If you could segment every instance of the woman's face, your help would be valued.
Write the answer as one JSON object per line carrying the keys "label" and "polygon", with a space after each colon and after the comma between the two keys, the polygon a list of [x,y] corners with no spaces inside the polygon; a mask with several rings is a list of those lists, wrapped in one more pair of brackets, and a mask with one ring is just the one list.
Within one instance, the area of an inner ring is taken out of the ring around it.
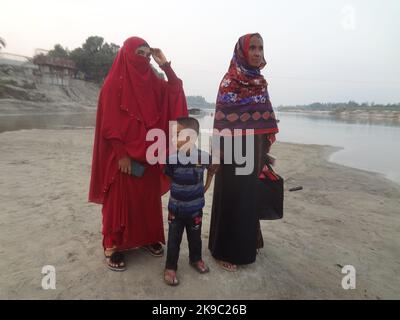
{"label": "woman's face", "polygon": [[248,61],[249,65],[253,67],[258,68],[262,65],[263,61],[264,54],[263,41],[259,36],[253,36],[250,40],[249,46]]}
{"label": "woman's face", "polygon": [[149,59],[150,61],[151,52],[149,47],[144,45],[139,47],[138,47],[135,52],[138,55],[140,55]]}

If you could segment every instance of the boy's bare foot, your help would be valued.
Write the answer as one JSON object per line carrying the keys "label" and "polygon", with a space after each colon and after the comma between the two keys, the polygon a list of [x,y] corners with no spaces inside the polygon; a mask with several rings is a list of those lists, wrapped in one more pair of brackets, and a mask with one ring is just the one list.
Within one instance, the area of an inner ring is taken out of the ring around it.
{"label": "boy's bare foot", "polygon": [[171,286],[175,286],[179,285],[179,281],[176,275],[176,271],[174,270],[169,269],[165,269],[164,274],[164,279],[165,283]]}

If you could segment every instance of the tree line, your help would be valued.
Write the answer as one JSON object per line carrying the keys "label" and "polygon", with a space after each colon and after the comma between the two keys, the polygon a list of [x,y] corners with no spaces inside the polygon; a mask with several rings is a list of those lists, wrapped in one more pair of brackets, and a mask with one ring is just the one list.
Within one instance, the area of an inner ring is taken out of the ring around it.
{"label": "tree line", "polygon": [[370,102],[365,102],[360,104],[354,101],[348,101],[350,102],[336,103],[319,103],[319,102],[306,105],[282,106],[279,107],[279,109],[284,110],[300,110],[323,111],[339,112],[343,111],[360,110],[372,111],[379,110],[385,110],[400,111],[400,103],[382,104],[377,104],[373,102],[369,103]]}
{"label": "tree line", "polygon": [[194,108],[209,108],[213,109],[215,106],[215,104],[207,102],[205,98],[201,96],[187,96],[187,103],[189,107]]}

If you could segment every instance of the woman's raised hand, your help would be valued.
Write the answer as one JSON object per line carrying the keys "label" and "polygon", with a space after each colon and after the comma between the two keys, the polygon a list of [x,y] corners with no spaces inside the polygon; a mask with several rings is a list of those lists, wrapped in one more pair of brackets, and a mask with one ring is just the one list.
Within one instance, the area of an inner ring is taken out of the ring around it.
{"label": "woman's raised hand", "polygon": [[153,58],[159,66],[161,66],[168,62],[164,54],[161,49],[157,48],[150,48],[150,52],[151,52]]}

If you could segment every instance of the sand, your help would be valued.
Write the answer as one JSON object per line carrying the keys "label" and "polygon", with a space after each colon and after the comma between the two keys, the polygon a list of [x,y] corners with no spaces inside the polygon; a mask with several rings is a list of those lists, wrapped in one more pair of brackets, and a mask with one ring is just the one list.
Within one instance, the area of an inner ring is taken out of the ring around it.
{"label": "sand", "polygon": [[[0,299],[7,299],[400,299],[400,187],[379,175],[330,163],[325,159],[337,149],[327,146],[278,143],[272,149],[278,160],[276,169],[286,180],[286,188],[302,185],[305,190],[286,194],[284,220],[262,222],[265,247],[260,253],[255,264],[240,267],[237,273],[229,273],[219,268],[210,255],[207,247],[212,191],[207,194],[203,231],[204,257],[212,269],[208,275],[200,275],[188,266],[187,242],[183,241],[179,266],[180,286],[175,288],[168,287],[161,281],[165,258],[154,258],[138,248],[127,255],[127,271],[123,273],[112,272],[105,267],[101,243],[101,207],[87,202],[93,135],[93,129],[73,130],[36,130],[0,133]],[[41,286],[42,277],[41,270],[44,265],[53,265],[56,270],[56,290],[43,290]],[[346,265],[353,265],[356,269],[356,290],[344,290],[341,285],[343,275],[340,270]],[[164,209],[167,202],[166,195],[163,199]]]}

